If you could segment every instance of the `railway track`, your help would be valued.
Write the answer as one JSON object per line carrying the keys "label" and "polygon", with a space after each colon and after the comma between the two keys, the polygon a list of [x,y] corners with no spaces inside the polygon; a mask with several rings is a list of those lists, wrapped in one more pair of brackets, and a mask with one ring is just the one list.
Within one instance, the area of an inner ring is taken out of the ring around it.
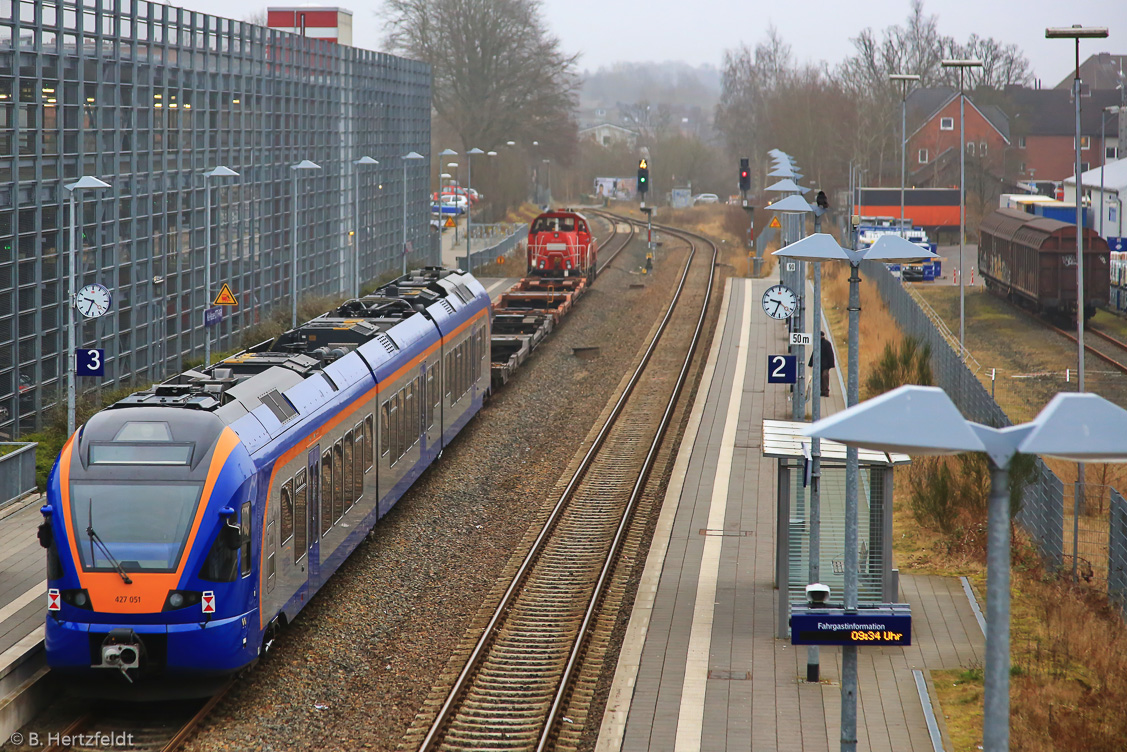
{"label": "railway track", "polygon": [[[1127,343],[1120,340],[1095,327],[1089,326],[1085,328],[1086,333],[1094,335],[1100,343],[1098,347],[1093,343],[1090,337],[1085,337],[1085,350],[1122,373],[1127,374]],[[1059,334],[1067,338],[1074,343],[1078,342],[1076,334],[1060,328],[1041,317],[1037,317],[1037,319]]]}
{"label": "railway track", "polygon": [[[506,749],[539,750],[574,745],[582,729],[591,689],[575,685],[618,555],[629,532],[632,513],[646,488],[648,477],[688,375],[712,295],[717,253],[714,244],[665,227],[667,233],[689,241],[690,251],[672,299],[637,366],[558,499],[456,676],[449,680],[441,705],[432,695],[433,709],[422,713],[402,747],[421,750]],[[700,241],[712,247],[698,255]]]}
{"label": "railway track", "polygon": [[132,752],[173,752],[181,748],[211,711],[226,695],[234,683],[232,679],[206,700],[166,702],[154,704],[123,703],[117,706],[93,708],[79,715],[60,732],[57,741],[49,738],[43,752],[79,752],[113,750],[128,750]]}

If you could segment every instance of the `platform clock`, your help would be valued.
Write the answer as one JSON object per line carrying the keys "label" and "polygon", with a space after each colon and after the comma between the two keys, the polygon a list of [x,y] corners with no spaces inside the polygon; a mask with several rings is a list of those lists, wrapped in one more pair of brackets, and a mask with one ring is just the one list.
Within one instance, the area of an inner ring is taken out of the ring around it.
{"label": "platform clock", "polygon": [[100,284],[95,283],[87,285],[80,289],[75,298],[75,306],[82,315],[87,318],[95,318],[105,315],[109,311],[112,301],[111,293],[106,287]]}
{"label": "platform clock", "polygon": [[793,315],[797,308],[797,297],[794,291],[785,285],[777,284],[767,289],[764,293],[762,299],[762,306],[765,313],[772,318],[783,320]]}

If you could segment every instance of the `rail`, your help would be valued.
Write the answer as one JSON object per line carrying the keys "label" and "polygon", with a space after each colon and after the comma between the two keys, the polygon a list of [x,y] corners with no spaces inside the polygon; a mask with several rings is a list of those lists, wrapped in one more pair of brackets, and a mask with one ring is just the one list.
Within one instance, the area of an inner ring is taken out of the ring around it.
{"label": "rail", "polygon": [[36,443],[14,442],[0,442],[0,507],[20,499],[35,491],[37,487],[36,478]]}
{"label": "rail", "polygon": [[[696,249],[690,240],[691,252],[661,325],[652,338],[638,366],[541,529],[526,558],[519,567],[429,727],[418,749],[429,750],[444,746],[473,745],[479,731],[472,730],[487,722],[487,711],[478,703],[466,699],[475,675],[488,661],[506,673],[523,672],[522,685],[536,685],[534,707],[523,707],[519,726],[507,729],[512,744],[519,733],[529,749],[543,750],[549,745],[591,627],[613,563],[624,538],[633,508],[641,493],[683,385],[702,330],[715,272],[716,252],[714,245],[704,298],[699,316],[694,311],[694,332],[671,397],[653,430],[656,435],[640,468],[631,473],[621,464],[613,464],[619,474],[633,475],[631,497],[614,511],[606,504],[599,505],[601,513],[618,517],[617,521],[601,521],[615,531],[605,545],[606,557],[600,565],[597,560],[581,565],[571,558],[575,551],[566,552],[569,587],[573,580],[584,580],[568,595],[586,606],[566,618],[582,621],[564,643],[553,642],[550,656],[546,650],[531,651],[540,673],[534,679],[528,666],[515,667],[501,658],[487,660],[506,620],[513,617],[518,623],[515,635],[527,641],[533,622],[517,609],[517,596],[533,582],[532,571],[541,561],[555,561],[561,554],[548,545],[558,524],[562,524],[571,499],[581,484],[588,482],[588,472],[600,454],[654,354],[681,298]],[[562,618],[564,586],[540,582],[529,599],[535,599],[541,591],[551,594],[552,618]],[[457,741],[445,735],[464,699],[473,709],[467,714],[464,726],[456,733]],[[616,477],[615,486],[623,487],[629,477]],[[518,655],[523,662],[530,650],[522,649]],[[592,582],[585,579],[588,574],[596,574]],[[550,572],[555,567],[549,563],[544,565]],[[587,525],[583,529],[589,532],[594,526]]]}

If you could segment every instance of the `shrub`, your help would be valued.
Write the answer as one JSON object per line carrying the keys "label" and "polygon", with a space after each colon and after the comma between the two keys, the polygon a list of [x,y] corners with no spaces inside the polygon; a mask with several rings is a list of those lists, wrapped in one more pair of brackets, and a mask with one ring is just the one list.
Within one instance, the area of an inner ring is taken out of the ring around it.
{"label": "shrub", "polygon": [[906,384],[912,384],[928,386],[934,383],[930,362],[931,356],[931,344],[924,343],[912,336],[906,336],[900,340],[898,348],[891,342],[887,342],[880,357],[872,367],[865,381],[866,398],[877,396]]}

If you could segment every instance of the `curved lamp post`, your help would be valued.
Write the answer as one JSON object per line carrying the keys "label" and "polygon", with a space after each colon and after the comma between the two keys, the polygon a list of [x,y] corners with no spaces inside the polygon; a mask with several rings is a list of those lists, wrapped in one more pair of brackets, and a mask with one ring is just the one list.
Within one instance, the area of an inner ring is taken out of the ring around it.
{"label": "curved lamp post", "polygon": [[[354,201],[354,232],[352,269],[353,273],[353,297],[359,297],[361,286],[360,257],[360,219],[361,215],[360,204],[360,179],[359,174],[361,166],[370,165],[379,165],[378,161],[371,157],[365,155],[353,161],[355,182]],[[342,263],[342,275],[345,267]],[[341,289],[346,288],[343,283]]]}
{"label": "curved lamp post", "polygon": [[[858,402],[859,385],[858,342],[860,305],[859,290],[859,265],[864,260],[894,262],[938,258],[935,254],[896,235],[884,235],[869,247],[861,250],[844,249],[828,234],[816,233],[777,251],[772,255],[813,261],[844,260],[850,263],[847,405],[853,406]],[[847,447],[846,461],[845,536],[844,607],[848,611],[857,609],[859,580],[858,563],[859,537],[858,508],[858,481],[859,469],[857,447]],[[846,645],[842,650],[841,749],[845,752],[856,750],[857,647]]]}
{"label": "curved lamp post", "polygon": [[320,170],[320,166],[309,160],[303,160],[297,164],[289,165],[292,172],[292,194],[291,261],[291,328],[296,328],[297,322],[298,270],[297,241],[298,219],[297,200],[298,196],[297,189],[297,183],[299,171],[308,170]]}
{"label": "curved lamp post", "polygon": [[1010,596],[1010,523],[1009,466],[1016,453],[1050,456],[1077,462],[1127,462],[1127,444],[1121,439],[1127,431],[1127,411],[1095,394],[1058,393],[1032,422],[999,429],[965,420],[947,394],[940,388],[909,385],[899,388],[810,425],[805,434],[844,443],[854,452],[859,447],[917,455],[937,455],[973,451],[986,452],[992,469],[988,513],[986,642],[983,747],[991,752],[1003,752],[1009,748]]}
{"label": "curved lamp post", "polygon": [[[204,174],[205,182],[205,281],[204,286],[205,296],[204,307],[206,311],[211,305],[211,299],[212,279],[211,275],[212,267],[211,211],[211,178],[222,177],[239,177],[239,173],[224,166],[220,165]],[[210,327],[205,326],[205,368],[210,366],[211,352],[211,331]]]}
{"label": "curved lamp post", "polygon": [[68,380],[67,403],[68,437],[73,435],[75,430],[75,403],[76,399],[75,372],[77,367],[75,310],[77,289],[77,255],[78,222],[76,204],[76,191],[87,189],[101,190],[112,187],[107,183],[93,176],[82,176],[75,182],[63,186],[69,192],[70,216],[70,244],[68,322]]}

